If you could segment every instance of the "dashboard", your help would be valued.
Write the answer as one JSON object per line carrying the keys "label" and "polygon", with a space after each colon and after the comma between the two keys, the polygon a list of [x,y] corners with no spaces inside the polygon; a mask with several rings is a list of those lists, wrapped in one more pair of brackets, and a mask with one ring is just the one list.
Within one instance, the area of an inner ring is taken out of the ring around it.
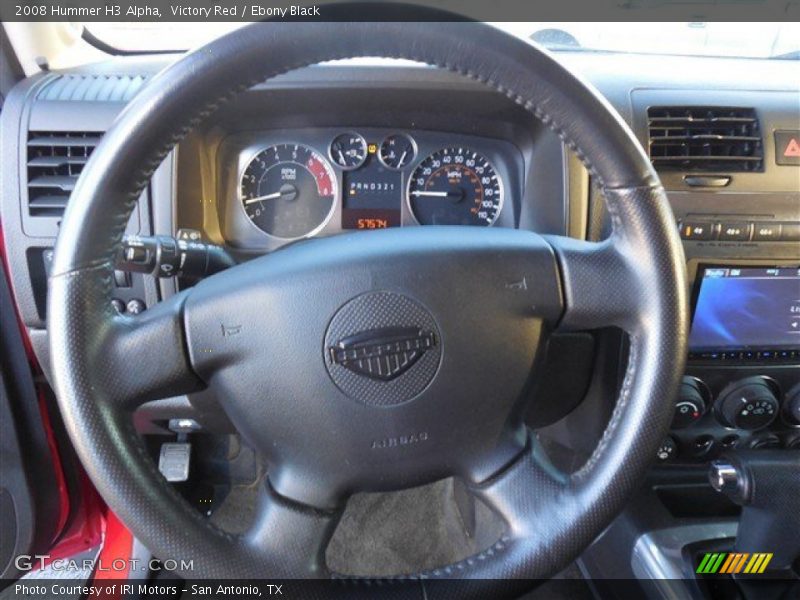
{"label": "dashboard", "polygon": [[227,137],[220,147],[218,168],[221,230],[225,241],[236,248],[268,251],[298,239],[336,234],[344,231],[427,225],[514,226],[513,205],[521,194],[522,154],[509,142],[482,137],[431,131],[362,127],[245,132]]}
{"label": "dashboard", "polygon": [[[128,223],[127,234],[147,236],[187,236],[223,246],[242,261],[305,239],[384,228],[458,224],[474,227],[507,227],[601,241],[611,229],[601,196],[581,162],[548,127],[510,99],[458,75],[419,65],[379,62],[329,64],[298,70],[258,85],[218,109],[176,147],[157,170]],[[800,378],[800,349],[792,332],[776,340],[764,327],[793,328],[791,292],[796,280],[770,284],[790,287],[781,305],[758,306],[760,280],[800,265],[800,168],[789,151],[800,121],[794,61],[693,58],[670,57],[564,52],[557,57],[596,86],[649,151],[668,194],[682,240],[692,289],[707,281],[700,295],[685,390],[676,407],[694,406],[687,419],[678,418],[660,457],[666,465],[702,464],[733,444],[796,447],[800,439],[789,405]],[[0,205],[15,299],[40,363],[48,370],[46,316],[47,272],[59,223],[80,168],[127,102],[175,57],[125,57],[58,72],[42,72],[19,83],[5,101],[2,115],[4,164]],[[607,348],[591,335],[577,334],[552,344],[549,391],[559,399],[559,414],[533,414],[534,425],[552,423],[597,391],[617,385],[625,367],[618,347]],[[193,283],[135,273],[115,279],[115,308],[135,315]],[[720,408],[735,383],[752,377],[773,396],[770,425],[752,428],[734,426],[739,418]],[[756,316],[744,327],[721,322],[731,314],[724,306],[733,288],[742,300],[738,312],[757,310],[783,315],[770,322]],[[143,422],[158,430],[159,418],[196,415],[201,396],[173,399],[166,416],[157,406]],[[581,439],[591,440],[602,433],[603,418],[581,425]],[[601,357],[615,357],[604,378],[590,375]],[[730,281],[715,280],[720,273],[730,274]]]}

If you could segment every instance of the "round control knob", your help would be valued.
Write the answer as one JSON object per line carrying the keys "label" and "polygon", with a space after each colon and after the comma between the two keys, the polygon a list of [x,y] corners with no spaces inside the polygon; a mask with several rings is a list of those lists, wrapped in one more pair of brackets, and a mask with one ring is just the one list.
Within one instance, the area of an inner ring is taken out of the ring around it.
{"label": "round control knob", "polygon": [[800,384],[798,384],[788,392],[784,406],[784,414],[786,421],[794,425],[800,425]]}
{"label": "round control knob", "polygon": [[766,378],[758,376],[743,379],[730,385],[723,390],[716,404],[716,416],[722,424],[728,427],[750,430],[757,430],[768,426],[777,416],[779,409],[779,403],[774,388]]}
{"label": "round control knob", "polygon": [[676,429],[685,428],[700,419],[706,410],[708,393],[707,389],[701,381],[693,377],[684,377],[680,387],[678,399],[676,403],[671,428]]}

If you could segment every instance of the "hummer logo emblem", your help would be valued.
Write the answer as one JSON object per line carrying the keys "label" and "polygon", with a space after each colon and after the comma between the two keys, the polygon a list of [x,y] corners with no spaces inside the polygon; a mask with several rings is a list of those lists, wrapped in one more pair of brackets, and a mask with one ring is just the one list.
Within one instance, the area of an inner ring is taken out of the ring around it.
{"label": "hummer logo emblem", "polygon": [[338,364],[358,374],[377,380],[388,381],[396,378],[412,367],[426,351],[436,345],[435,335],[418,327],[390,327],[366,331],[343,338],[334,346],[329,348],[330,356],[333,363]]}

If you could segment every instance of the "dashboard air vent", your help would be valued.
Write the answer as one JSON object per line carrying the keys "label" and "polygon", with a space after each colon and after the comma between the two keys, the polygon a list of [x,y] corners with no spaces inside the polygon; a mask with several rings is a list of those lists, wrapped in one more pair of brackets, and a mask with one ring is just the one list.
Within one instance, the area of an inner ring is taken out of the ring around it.
{"label": "dashboard air vent", "polygon": [[754,172],[763,170],[763,147],[762,136],[757,116],[753,108],[668,106],[648,108],[649,150],[652,163],[657,169],[701,172]]}
{"label": "dashboard air vent", "polygon": [[30,216],[60,217],[64,212],[69,197],[79,176],[91,153],[100,140],[102,133],[70,132],[30,132],[27,147],[28,207]]}
{"label": "dashboard air vent", "polygon": [[54,101],[106,102],[127,102],[131,100],[146,82],[146,77],[141,75],[87,75],[70,74],[57,77],[47,84],[37,95],[37,100]]}

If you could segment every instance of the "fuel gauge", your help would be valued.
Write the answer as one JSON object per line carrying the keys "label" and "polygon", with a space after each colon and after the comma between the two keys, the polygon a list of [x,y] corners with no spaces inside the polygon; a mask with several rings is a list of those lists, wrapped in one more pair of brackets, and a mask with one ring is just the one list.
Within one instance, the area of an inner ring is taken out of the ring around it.
{"label": "fuel gauge", "polygon": [[329,152],[331,159],[343,169],[348,170],[356,169],[362,165],[366,159],[368,150],[366,141],[362,136],[356,133],[344,133],[339,135],[332,141]]}

